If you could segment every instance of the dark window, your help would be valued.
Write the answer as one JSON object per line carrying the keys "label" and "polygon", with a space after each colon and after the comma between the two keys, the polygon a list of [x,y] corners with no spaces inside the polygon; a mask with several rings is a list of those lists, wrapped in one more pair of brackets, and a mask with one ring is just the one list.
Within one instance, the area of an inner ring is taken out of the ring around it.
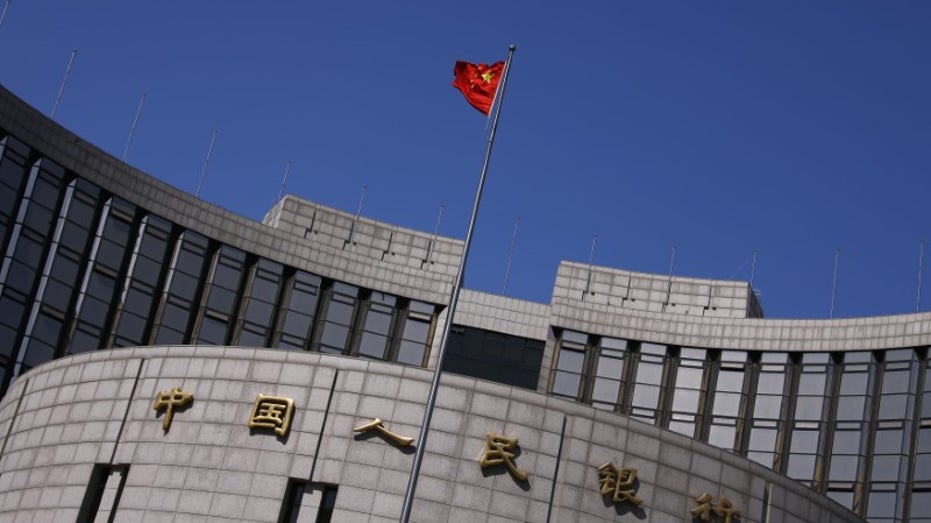
{"label": "dark window", "polygon": [[[338,491],[338,486],[325,484],[312,483],[302,480],[291,478],[289,480],[278,519],[278,523],[295,523],[299,521],[312,521],[316,523],[330,523]],[[302,511],[311,511],[316,509],[316,518],[312,514],[305,514],[301,517]]]}
{"label": "dark window", "polygon": [[[101,520],[113,521],[123,490],[130,465],[119,465],[95,464],[92,470],[90,480],[77,517],[77,523],[93,523],[99,516]],[[112,505],[102,507],[101,503],[104,497],[104,493],[108,486],[116,490],[115,495],[112,500]]]}
{"label": "dark window", "polygon": [[328,301],[326,308],[326,314],[321,333],[318,349],[322,352],[342,354],[346,351],[349,340],[357,302],[358,288],[347,284],[337,282],[327,291]]}
{"label": "dark window", "polygon": [[[532,389],[536,389],[539,376],[543,345],[542,341],[535,340],[469,327],[454,326],[450,334],[443,370],[506,384]],[[424,342],[419,342],[421,349]]]}
{"label": "dark window", "polygon": [[296,271],[291,279],[290,286],[286,291],[285,306],[283,302],[280,339],[277,344],[282,347],[291,348],[305,348],[310,335],[310,330],[315,317],[321,282],[320,277],[301,271]]}

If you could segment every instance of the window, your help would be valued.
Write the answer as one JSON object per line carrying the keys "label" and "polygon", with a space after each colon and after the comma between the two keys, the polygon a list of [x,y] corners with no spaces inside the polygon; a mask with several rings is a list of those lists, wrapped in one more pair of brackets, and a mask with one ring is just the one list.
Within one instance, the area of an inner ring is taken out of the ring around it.
{"label": "window", "polygon": [[[829,490],[845,490],[857,482],[859,470],[863,463],[866,450],[866,440],[864,436],[868,428],[872,395],[869,385],[875,372],[871,352],[848,352],[843,357],[843,362],[838,364],[840,382],[838,389],[834,419],[834,431],[829,450],[831,456],[827,475]],[[853,508],[853,496],[837,494],[836,500],[848,508]]]}
{"label": "window", "polygon": [[365,312],[361,324],[361,334],[359,338],[357,351],[359,356],[382,360],[388,359],[391,346],[391,335],[395,318],[395,309],[398,299],[393,296],[378,292],[371,292],[369,296],[364,303]]}
{"label": "window", "polygon": [[91,523],[95,521],[112,521],[121,497],[130,465],[95,464],[77,518],[77,523]]}
{"label": "window", "polygon": [[810,485],[814,477],[819,448],[819,444],[824,425],[822,418],[827,388],[830,353],[805,353],[799,355],[797,391],[794,402],[795,408],[794,419],[792,423],[789,446],[789,454],[785,472],[789,477]]}
{"label": "window", "polygon": [[625,382],[624,374],[628,345],[626,340],[604,337],[598,342],[598,357],[594,373],[594,381],[591,396],[592,403],[594,407],[610,410],[618,410],[622,402],[621,391]]}
{"label": "window", "polygon": [[338,282],[334,282],[331,287],[326,293],[327,298],[325,318],[321,327],[316,349],[322,352],[329,353],[342,354],[346,352],[349,344],[358,301],[359,288],[354,286]]}
{"label": "window", "polygon": [[[401,331],[401,338],[397,355],[397,361],[403,364],[417,366],[424,366],[426,362],[427,349],[430,345],[430,340],[435,312],[435,306],[428,303],[411,300],[408,304],[406,314]],[[536,388],[536,379],[539,375],[540,363],[542,359],[542,343],[532,340],[528,341],[539,343],[539,358],[536,364],[532,388]]]}
{"label": "window", "polygon": [[454,325],[451,330],[442,370],[535,390],[538,383],[542,359],[543,341],[513,336],[477,328]]}
{"label": "window", "polygon": [[245,269],[245,261],[246,255],[243,251],[224,245],[216,253],[206,289],[200,328],[196,338],[199,343],[206,343],[220,345],[228,343],[232,321],[236,314],[240,299],[240,289]]}
{"label": "window", "polygon": [[141,231],[135,247],[129,269],[128,287],[122,294],[119,316],[116,321],[114,346],[130,346],[143,344],[147,338],[148,319],[152,317],[160,286],[160,280],[168,253],[171,224],[150,214],[142,220]]}
{"label": "window", "polygon": [[665,346],[649,343],[641,343],[634,381],[634,386],[630,413],[631,417],[639,418],[650,423],[656,423],[661,389],[667,358]]}
{"label": "window", "polygon": [[294,523],[298,522],[331,523],[339,486],[319,483],[311,483],[304,480],[290,478],[279,516],[278,521],[282,523]]}
{"label": "window", "polygon": [[176,244],[166,282],[166,290],[163,295],[160,315],[154,338],[154,344],[173,344],[184,343],[187,339],[195,299],[199,297],[202,287],[201,276],[204,266],[208,241],[205,237],[189,231],[184,231]]}
{"label": "window", "polygon": [[696,437],[696,422],[702,411],[701,406],[703,382],[707,361],[706,363],[707,354],[705,350],[692,348],[682,348],[679,355],[672,395],[671,416],[668,429],[690,437]]}
{"label": "window", "polygon": [[268,347],[270,335],[273,329],[273,324],[283,269],[281,265],[266,259],[259,259],[254,265],[242,316],[242,326],[238,338],[238,345]]}
{"label": "window", "polygon": [[74,324],[72,338],[67,350],[69,354],[95,350],[106,344],[103,334],[108,332],[108,325],[118,289],[117,282],[123,267],[128,261],[128,247],[132,234],[132,218],[135,212],[135,207],[119,198],[111,197],[104,205],[100,222],[96,232],[91,250],[91,261],[85,273],[76,305],[77,317]]}
{"label": "window", "polygon": [[321,284],[321,279],[317,276],[301,271],[296,271],[290,280],[282,306],[279,338],[277,346],[288,348],[303,348],[307,346],[316,313]]}
{"label": "window", "polygon": [[906,473],[911,452],[911,421],[914,417],[914,405],[919,371],[916,353],[910,349],[886,350],[883,355],[885,360],[880,367],[880,387],[877,418],[873,423],[872,457],[867,515],[871,518],[901,518],[904,511],[903,500],[906,492]]}
{"label": "window", "polygon": [[777,446],[778,436],[784,425],[782,413],[788,358],[785,353],[762,353],[760,357],[759,367],[753,404],[753,415],[749,421],[750,429],[749,439],[747,445],[747,457],[767,467],[773,467],[778,450]]}
{"label": "window", "polygon": [[708,442],[719,447],[729,450],[735,450],[738,422],[744,398],[744,385],[747,354],[741,351],[721,351],[718,372],[712,400],[712,415],[709,430]]}
{"label": "window", "polygon": [[578,400],[582,400],[583,386],[583,374],[588,343],[587,335],[579,332],[564,330],[561,334],[559,340],[559,349],[556,363],[554,367],[551,388],[551,394],[567,397]]}

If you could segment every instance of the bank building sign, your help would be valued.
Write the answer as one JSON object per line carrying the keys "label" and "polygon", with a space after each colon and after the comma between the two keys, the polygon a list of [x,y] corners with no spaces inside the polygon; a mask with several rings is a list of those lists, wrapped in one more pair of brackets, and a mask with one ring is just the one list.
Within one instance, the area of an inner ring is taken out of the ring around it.
{"label": "bank building sign", "polygon": [[[644,500],[636,496],[638,469],[608,462],[594,468],[598,479],[592,481],[591,487],[599,492],[608,503],[617,506],[627,505],[638,508],[644,507]],[[249,416],[245,423],[248,428],[285,437],[289,432],[295,408],[293,398],[271,395],[259,394],[255,397]],[[530,476],[528,471],[520,468],[517,462],[520,453],[519,438],[487,431],[481,455],[478,459],[478,466],[483,469],[503,466],[516,481],[527,483]],[[684,517],[691,517],[692,521],[723,523],[738,523],[741,513],[728,498],[722,497],[716,500],[708,491],[691,497],[693,506]],[[194,395],[177,386],[169,390],[157,392],[152,409],[158,414],[164,412],[161,429],[168,433],[175,415],[193,403]],[[389,429],[381,418],[375,418],[351,429],[359,436],[369,433],[375,433],[399,448],[414,446],[414,438],[399,434]]]}

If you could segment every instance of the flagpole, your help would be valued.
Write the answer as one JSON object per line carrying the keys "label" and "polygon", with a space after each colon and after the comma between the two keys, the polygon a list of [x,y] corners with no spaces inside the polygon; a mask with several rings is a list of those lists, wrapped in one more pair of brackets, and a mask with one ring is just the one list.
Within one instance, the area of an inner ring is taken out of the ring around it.
{"label": "flagpole", "polygon": [[489,136],[483,164],[465,240],[463,253],[452,291],[443,328],[439,351],[422,423],[417,440],[416,449],[399,521],[401,523],[409,523],[414,495],[426,445],[427,436],[437,396],[446,347],[455,313],[461,288],[477,215],[485,182],[505,92],[510,67],[516,46],[511,44],[499,88],[500,92],[496,93],[497,107]]}

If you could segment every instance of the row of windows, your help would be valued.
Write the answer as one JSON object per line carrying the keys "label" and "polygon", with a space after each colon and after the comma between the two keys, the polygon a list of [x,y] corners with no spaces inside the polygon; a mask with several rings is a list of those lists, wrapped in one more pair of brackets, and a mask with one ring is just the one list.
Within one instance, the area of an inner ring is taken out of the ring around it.
{"label": "row of windows", "polygon": [[359,356],[424,366],[437,312],[435,306],[327,279],[259,257],[179,227],[64,171],[46,158],[31,158],[29,149],[10,136],[0,140],[0,244],[0,360],[1,392],[13,377],[55,357],[111,347],[191,343],[277,347]]}
{"label": "row of windows", "polygon": [[908,516],[913,522],[931,518],[931,505],[916,500],[927,500],[931,492],[931,379],[926,380],[927,348],[839,353],[772,353],[668,346],[591,335],[565,330],[557,332],[557,351],[549,382],[549,392],[633,417],[738,453],[802,482],[873,521],[890,521]]}

